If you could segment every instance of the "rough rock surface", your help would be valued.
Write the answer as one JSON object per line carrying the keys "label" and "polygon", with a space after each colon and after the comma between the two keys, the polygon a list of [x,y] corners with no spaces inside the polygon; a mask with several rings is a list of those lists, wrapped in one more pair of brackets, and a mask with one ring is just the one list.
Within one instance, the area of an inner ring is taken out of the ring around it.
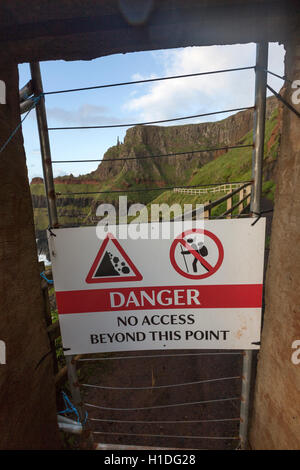
{"label": "rough rock surface", "polygon": [[[253,110],[245,110],[219,121],[196,124],[163,127],[159,126],[136,126],[129,129],[126,133],[124,143],[111,148],[104,154],[104,161],[109,158],[116,158],[137,157],[137,160],[122,162],[100,163],[96,171],[91,173],[92,178],[103,181],[118,174],[122,168],[126,171],[133,171],[140,178],[147,178],[142,166],[143,160],[138,160],[139,156],[166,154],[184,151],[235,145],[253,128]],[[184,171],[196,164],[200,167],[220,155],[220,152],[206,152],[194,154],[189,154],[184,160],[181,156],[165,157],[161,163],[156,160],[152,160],[152,169],[156,178],[161,175],[160,168],[167,164],[175,168],[174,181],[175,185]],[[267,119],[271,115],[278,103],[275,97],[268,98]]]}
{"label": "rough rock surface", "polygon": [[[22,136],[19,131],[1,154],[0,163],[0,218],[1,222],[0,235],[0,339],[6,343],[7,356],[5,365],[0,365],[0,449],[51,449],[61,447],[57,428],[54,377],[51,355],[47,357],[36,367],[41,359],[50,349],[44,316],[44,309],[36,250],[32,208]],[[0,63],[0,77],[7,85],[7,105],[0,105],[0,141],[4,143],[20,120],[18,106],[18,75],[16,65]]]}
{"label": "rough rock surface", "polygon": [[[300,274],[300,194],[298,190],[300,174],[300,157],[299,118],[284,106],[281,145],[277,171],[277,183],[268,268],[266,282],[266,305],[262,338],[262,345],[259,356],[253,417],[250,437],[252,449],[300,449],[299,401],[300,379],[300,365],[293,364],[291,358],[294,351],[291,344],[296,340],[300,340],[299,278]],[[296,41],[286,44],[286,76],[293,80],[299,79],[300,61],[299,34]],[[288,85],[283,96],[300,112],[300,105],[291,102],[291,96],[294,90]]]}

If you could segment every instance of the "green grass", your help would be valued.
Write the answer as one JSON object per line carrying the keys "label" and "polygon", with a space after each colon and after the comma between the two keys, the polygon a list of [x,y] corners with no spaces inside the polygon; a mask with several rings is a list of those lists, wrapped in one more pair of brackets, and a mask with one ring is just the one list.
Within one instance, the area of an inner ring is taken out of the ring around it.
{"label": "green grass", "polygon": [[[100,183],[97,185],[86,184],[86,183],[77,184],[67,183],[69,184],[56,183],[55,185],[55,189],[56,193],[69,193],[80,192],[78,193],[84,192],[95,191],[99,190]],[[41,195],[45,196],[45,191],[44,184],[40,183],[36,184],[31,184],[30,188],[32,194],[41,196]],[[80,196],[71,196],[74,197],[83,197],[79,195]]]}
{"label": "green grass", "polygon": [[[187,184],[192,186],[199,185],[207,185],[217,183],[246,181],[251,180],[252,172],[252,147],[247,148],[232,149],[200,168],[190,179]],[[221,193],[202,195],[188,195],[166,191],[154,199],[151,203],[166,203],[170,205],[174,203],[187,204],[205,203],[209,199],[213,201],[225,194]],[[277,158],[279,146],[279,138],[277,137],[272,147],[268,150],[267,144],[277,123],[278,110],[275,110],[270,119],[266,121],[265,138],[265,150],[264,155],[265,165],[267,165],[269,160],[273,160]],[[275,184],[273,180],[263,182],[263,195],[269,199],[274,200]],[[239,142],[244,145],[252,144],[252,130]],[[213,211],[213,215],[219,215],[227,209],[221,206]]]}
{"label": "green grass", "polygon": [[275,182],[272,180],[268,180],[270,181],[266,181],[263,183],[262,192],[263,196],[273,201],[274,201],[275,192],[276,186]]}
{"label": "green grass", "polygon": [[[66,184],[58,183],[54,186],[57,192],[66,193],[67,196],[58,196],[58,200],[65,197],[70,198],[70,202],[65,206],[58,207],[60,225],[81,225],[90,224],[92,219],[95,215],[97,205],[104,203],[112,203],[117,207],[119,196],[123,195],[127,196],[128,205],[138,202],[150,206],[150,203],[185,204],[202,204],[208,201],[217,199],[225,194],[189,195],[181,194],[170,191],[152,191],[138,192],[139,189],[153,188],[162,186],[162,181],[165,186],[174,186],[176,180],[176,186],[191,186],[206,185],[218,183],[250,180],[252,172],[252,147],[247,148],[231,149],[210,162],[200,167],[200,160],[194,159],[186,169],[179,166],[180,170],[163,159],[145,159],[139,161],[139,172],[135,169],[129,170],[124,165],[116,176],[98,184],[74,183]],[[265,136],[265,168],[277,158],[279,146],[279,134],[277,134],[272,145],[268,150],[268,143],[278,120],[278,111],[275,110],[269,120],[266,121]],[[129,140],[124,144],[110,148],[106,154],[106,158],[118,158],[125,152],[131,155],[141,155],[158,154],[155,148],[150,149],[144,144],[136,144]],[[36,229],[43,230],[48,226],[47,208],[34,208]],[[199,142],[187,147],[182,139],[175,137],[168,152],[178,152],[199,149]],[[274,200],[275,186],[274,180],[263,181],[263,196]],[[32,194],[39,195],[44,195],[44,184],[33,184],[31,188]],[[78,207],[72,204],[71,199],[89,198],[90,202],[84,207]],[[249,131],[239,143],[245,145],[252,145],[252,131]],[[201,141],[201,147],[212,146],[204,137]],[[70,193],[88,193],[97,191],[108,192],[97,194],[82,194],[74,195]],[[221,207],[213,210],[213,215],[219,215],[220,211],[227,208]],[[133,191],[128,193],[112,192],[121,189]],[[165,128],[165,132],[171,133],[171,129]],[[81,179],[89,179],[90,175],[86,175]]]}

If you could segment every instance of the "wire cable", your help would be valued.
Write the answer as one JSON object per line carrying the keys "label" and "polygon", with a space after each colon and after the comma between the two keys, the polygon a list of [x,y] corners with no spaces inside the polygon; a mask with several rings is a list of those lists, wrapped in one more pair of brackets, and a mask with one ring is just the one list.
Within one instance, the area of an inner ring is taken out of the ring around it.
{"label": "wire cable", "polygon": [[242,377],[238,376],[234,376],[236,377],[230,377],[211,379],[197,381],[193,382],[189,382],[177,384],[164,385],[156,386],[132,387],[121,387],[107,386],[88,384],[81,384],[82,387],[86,387],[102,389],[115,390],[148,390],[169,388],[185,386],[189,386],[199,384],[215,382],[229,380],[239,379]]}
{"label": "wire cable", "polygon": [[224,402],[228,401],[239,400],[240,402],[240,397],[231,397],[229,398],[216,399],[193,402],[178,403],[176,404],[159,405],[147,407],[129,408],[122,408],[106,407],[85,403],[83,404],[86,406],[104,410],[117,411],[133,411],[144,410],[159,409],[175,407],[182,406],[188,406],[192,405],[203,404],[219,402]]}
{"label": "wire cable", "polygon": [[[84,195],[91,194],[93,195],[98,194],[103,194],[124,193],[132,193],[143,192],[158,191],[162,191],[174,189],[174,187],[163,187],[159,188],[146,188],[130,190],[115,190],[99,191],[79,192],[72,192],[64,193],[56,192],[56,195],[59,196],[80,195]],[[195,187],[193,186],[187,186],[190,187]]]}
{"label": "wire cable", "polygon": [[280,101],[290,110],[299,118],[300,118],[300,113],[288,102],[278,93],[270,86],[267,83],[267,88],[274,94],[276,98]]}
{"label": "wire cable", "polygon": [[92,358],[81,358],[77,360],[80,361],[97,361],[106,360],[139,359],[145,359],[170,357],[174,357],[207,356],[212,356],[235,355],[243,355],[243,352],[227,352],[215,353],[210,352],[206,353],[197,353],[175,354],[163,354],[144,356],[122,356],[114,357]]}
{"label": "wire cable", "polygon": [[[132,193],[143,192],[158,191],[162,191],[174,189],[174,187],[163,187],[159,188],[147,188],[127,190],[115,190],[99,191],[79,192],[72,192],[64,193],[56,192],[56,195],[59,196],[80,195],[84,195],[91,194],[93,195],[98,194],[103,194],[124,193]],[[197,186],[187,186],[190,187],[199,187]]]}
{"label": "wire cable", "polygon": [[97,162],[101,162],[103,163],[120,161],[139,160],[143,159],[158,158],[189,155],[194,154],[214,151],[235,149],[240,148],[249,148],[249,147],[253,148],[253,144],[248,144],[244,145],[224,146],[222,147],[208,148],[190,151],[172,153],[157,155],[133,157],[118,158],[98,159],[69,160],[52,160],[52,163],[76,163]]}
{"label": "wire cable", "polygon": [[[147,188],[135,189],[113,190],[99,191],[77,192],[70,192],[66,193],[56,192],[57,197],[58,196],[81,195],[93,194],[92,195],[98,194],[102,194],[125,193],[134,193],[143,192],[158,191],[162,191],[171,190],[179,186],[170,186],[172,187]],[[196,188],[212,186],[216,186],[224,184],[238,184],[238,182],[228,182],[224,183],[217,183],[202,185],[198,185],[180,186],[180,188]],[[241,182],[241,184],[247,183],[252,184],[250,180],[249,182]]]}
{"label": "wire cable", "polygon": [[56,127],[49,127],[47,131],[66,130],[73,130],[96,129],[105,129],[110,128],[129,127],[149,125],[157,124],[162,123],[171,122],[196,118],[226,113],[254,109],[254,107],[252,106],[250,107],[235,108],[207,113],[187,116],[161,120],[144,122],[124,124],[97,125],[91,126],[78,126]]}
{"label": "wire cable", "polygon": [[243,67],[226,69],[222,69],[214,71],[202,72],[181,75],[177,75],[165,77],[154,78],[123,82],[108,84],[77,88],[61,90],[46,92],[44,92],[44,95],[48,95],[66,93],[84,91],[98,89],[114,87],[128,85],[132,85],[153,82],[168,80],[175,79],[186,78],[200,76],[212,74],[224,73],[228,72],[239,71],[254,69],[256,66],[246,66],[248,67]]}
{"label": "wire cable", "polygon": [[286,81],[291,84],[293,83],[291,79],[290,81],[285,75],[283,76],[281,76],[269,70],[265,69],[265,73],[266,71],[267,73],[272,75],[284,81]]}
{"label": "wire cable", "polygon": [[13,138],[22,125],[22,124],[25,120],[29,114],[36,105],[41,96],[41,95],[37,97],[34,99],[32,106],[25,115],[16,127],[12,132],[8,138],[0,148],[0,153],[2,153],[7,146],[8,144]]}
{"label": "wire cable", "polygon": [[143,424],[180,424],[184,423],[189,424],[196,423],[223,422],[227,422],[240,421],[240,417],[236,417],[238,418],[227,418],[213,419],[191,420],[175,420],[159,421],[161,420],[155,421],[133,420],[121,420],[111,419],[93,418],[89,418],[90,421],[102,422],[117,423]]}
{"label": "wire cable", "polygon": [[112,435],[136,436],[139,437],[155,437],[162,438],[160,437],[171,438],[192,439],[199,439],[218,440],[239,440],[238,436],[231,437],[227,436],[188,436],[172,435],[150,434],[139,434],[133,433],[115,432],[93,431],[93,434]]}

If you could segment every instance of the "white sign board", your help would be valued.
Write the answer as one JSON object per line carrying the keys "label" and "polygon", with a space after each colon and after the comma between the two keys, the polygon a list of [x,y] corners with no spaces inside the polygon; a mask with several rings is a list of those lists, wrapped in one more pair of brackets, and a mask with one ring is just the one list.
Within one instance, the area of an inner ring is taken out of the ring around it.
{"label": "white sign board", "polygon": [[[63,344],[67,354],[80,354],[101,352],[164,349],[259,349],[260,336],[265,230],[265,219],[261,219],[252,227],[253,219],[213,220],[197,223],[196,228],[182,231],[181,223],[177,234],[174,222],[174,236],[170,239],[117,239],[114,235],[116,227],[109,227],[102,240],[98,238],[95,227],[52,229],[53,235],[48,235]],[[147,225],[154,229],[164,224],[152,223]]]}

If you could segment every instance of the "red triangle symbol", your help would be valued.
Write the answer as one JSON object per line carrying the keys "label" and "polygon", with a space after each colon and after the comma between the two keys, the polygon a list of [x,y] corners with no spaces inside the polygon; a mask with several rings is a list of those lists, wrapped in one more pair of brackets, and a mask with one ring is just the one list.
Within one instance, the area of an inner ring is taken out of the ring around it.
{"label": "red triangle symbol", "polygon": [[[101,245],[98,253],[86,278],[86,283],[120,282],[129,281],[138,281],[142,280],[142,276],[135,266],[118,241],[112,233],[108,233]],[[109,241],[111,245],[109,249]]]}

